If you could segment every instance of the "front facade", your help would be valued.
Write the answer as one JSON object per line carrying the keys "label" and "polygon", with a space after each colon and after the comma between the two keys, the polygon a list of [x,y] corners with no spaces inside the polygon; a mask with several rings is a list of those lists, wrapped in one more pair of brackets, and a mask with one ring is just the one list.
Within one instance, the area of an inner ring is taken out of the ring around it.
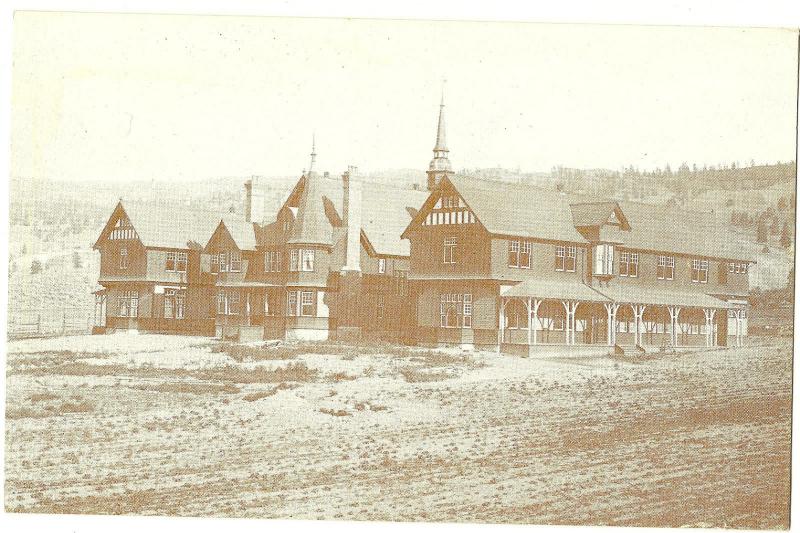
{"label": "front facade", "polygon": [[201,246],[197,241],[213,227],[213,217],[211,213],[170,206],[127,203],[119,201],[94,246],[101,254],[99,284],[101,288],[95,292],[95,326],[98,331],[135,330],[207,335],[213,334],[214,328],[211,300],[214,290],[214,281],[203,266]]}
{"label": "front facade", "polygon": [[740,345],[747,334],[748,259],[712,216],[647,205],[564,195],[520,184],[489,182],[455,175],[449,160],[442,100],[433,155],[427,171],[428,192],[363,183],[354,166],[338,177],[315,171],[316,153],[312,147],[311,162],[276,213],[265,213],[252,182],[245,183],[246,198],[242,216],[119,202],[94,247],[102,253],[96,312],[98,331],[125,329],[207,335],[245,340],[272,339],[314,340],[376,338],[417,344],[479,347],[524,354],[551,353],[553,345],[574,353]]}
{"label": "front facade", "polygon": [[612,349],[648,350],[697,346],[722,346],[742,343],[747,331],[747,270],[752,262],[726,240],[725,232],[709,217],[638,204],[572,197],[527,186],[448,176],[433,191],[403,235],[411,241],[411,280],[417,291],[418,339],[422,344],[476,346],[528,354],[551,352],[554,344],[574,353],[605,353]]}

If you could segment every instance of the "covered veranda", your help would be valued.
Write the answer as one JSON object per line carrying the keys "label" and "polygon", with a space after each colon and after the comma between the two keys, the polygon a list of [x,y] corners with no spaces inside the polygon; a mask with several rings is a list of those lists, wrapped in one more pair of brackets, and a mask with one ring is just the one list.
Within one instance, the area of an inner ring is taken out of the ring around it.
{"label": "covered veranda", "polygon": [[[619,347],[672,349],[694,347],[713,347],[727,344],[727,310],[732,306],[724,301],[706,294],[633,287],[608,287],[596,288],[580,283],[532,279],[501,290],[499,300],[498,350],[523,354],[546,353],[540,346],[549,347],[559,346],[561,351],[577,353],[607,353]],[[743,343],[743,328],[736,327],[736,346]]]}

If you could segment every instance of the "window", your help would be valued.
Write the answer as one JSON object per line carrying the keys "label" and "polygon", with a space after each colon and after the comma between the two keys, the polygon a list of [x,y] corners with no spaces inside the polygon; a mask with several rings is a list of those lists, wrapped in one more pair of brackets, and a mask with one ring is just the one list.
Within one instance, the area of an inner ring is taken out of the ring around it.
{"label": "window", "polygon": [[708,283],[708,274],[709,264],[708,260],[693,259],[691,263],[692,269],[692,282],[699,283]]}
{"label": "window", "polygon": [[728,271],[731,273],[742,274],[746,274],[748,267],[748,263],[744,262],[745,263],[735,262],[730,262],[728,265]]}
{"label": "window", "polygon": [[302,263],[301,267],[302,271],[313,272],[314,270],[315,250],[311,249],[302,250]]}
{"label": "window", "polygon": [[519,267],[519,255],[520,241],[509,241],[509,246],[508,263],[509,267]]}
{"label": "window", "polygon": [[138,300],[139,296],[138,291],[124,291],[119,297],[119,311],[118,315],[121,317],[138,317]]}
{"label": "window", "polygon": [[613,275],[614,253],[614,246],[610,244],[599,244],[595,246],[595,274],[606,275]]}
{"label": "window", "polygon": [[239,313],[240,294],[236,291],[219,290],[218,294],[217,303],[217,313],[223,315],[235,315]]}
{"label": "window", "polygon": [[305,271],[310,272],[314,271],[315,254],[315,250],[311,249],[295,249],[290,251],[290,271]]}
{"label": "window", "polygon": [[281,272],[281,251],[265,251],[265,272]]}
{"label": "window", "polygon": [[620,261],[619,276],[638,277],[638,270],[639,254],[631,252],[620,252]]}
{"label": "window", "polygon": [[379,258],[378,263],[378,273],[383,274],[386,272],[386,259],[384,258]]}
{"label": "window", "polygon": [[241,272],[241,261],[242,263],[241,254],[239,251],[233,251],[229,253],[229,261],[230,259],[229,270],[231,272]]}
{"label": "window", "polygon": [[119,269],[127,269],[129,265],[128,250],[124,247],[120,249],[119,260]]}
{"label": "window", "polygon": [[164,299],[164,318],[171,319],[183,319],[185,310],[185,292],[177,289],[166,289]]}
{"label": "window", "polygon": [[509,247],[508,266],[514,268],[530,268],[531,264],[531,253],[532,245],[530,242],[518,241],[509,241]]}
{"label": "window", "polygon": [[472,294],[465,294],[447,293],[440,296],[440,326],[444,328],[455,328],[459,327],[472,328]]}
{"label": "window", "polygon": [[[232,251],[228,252],[220,252],[216,255],[212,255],[211,262],[212,272],[240,272],[242,265],[241,252],[237,251]],[[182,265],[180,255],[179,253],[178,255],[177,265]],[[183,263],[185,266],[185,258]]]}
{"label": "window", "polygon": [[575,245],[560,245],[556,247],[556,258],[555,267],[557,271],[575,272],[576,268],[576,260],[577,250]]}
{"label": "window", "polygon": [[178,272],[187,272],[188,256],[187,252],[179,252],[171,251],[166,253],[166,263],[165,268],[167,271]]}
{"label": "window", "polygon": [[444,239],[443,252],[443,262],[446,264],[456,264],[456,247],[457,241],[456,237],[448,237]]}
{"label": "window", "polygon": [[674,280],[674,257],[661,255],[657,259],[657,279],[664,280]]}
{"label": "window", "polygon": [[301,291],[301,303],[300,316],[314,316],[314,304],[313,297],[314,293],[311,291]]}
{"label": "window", "polygon": [[314,316],[314,291],[287,291],[287,316],[305,316],[309,317]]}

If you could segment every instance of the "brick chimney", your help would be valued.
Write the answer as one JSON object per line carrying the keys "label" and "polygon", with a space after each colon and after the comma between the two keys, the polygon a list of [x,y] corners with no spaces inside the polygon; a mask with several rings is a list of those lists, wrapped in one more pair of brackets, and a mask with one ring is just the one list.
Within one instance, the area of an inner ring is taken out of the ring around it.
{"label": "brick chimney", "polygon": [[342,270],[360,272],[360,248],[362,187],[361,181],[358,175],[358,168],[350,165],[342,177],[343,185],[343,223],[346,230],[346,245],[345,264]]}
{"label": "brick chimney", "polygon": [[248,179],[244,184],[245,191],[244,210],[244,214],[246,222],[252,222],[252,195],[253,183],[252,179]]}

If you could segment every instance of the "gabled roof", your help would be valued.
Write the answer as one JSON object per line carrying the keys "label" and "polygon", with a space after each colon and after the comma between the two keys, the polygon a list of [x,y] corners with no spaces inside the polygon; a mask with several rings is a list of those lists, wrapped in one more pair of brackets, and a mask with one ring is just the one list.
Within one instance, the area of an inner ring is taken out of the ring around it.
{"label": "gabled roof", "polygon": [[[624,216],[620,223],[630,225],[630,231],[618,232],[621,245],[628,248],[699,256],[752,261],[724,221],[718,221],[713,214],[680,210],[672,207],[628,202],[618,202],[556,192],[524,184],[493,181],[459,176],[447,176],[439,187],[453,186],[487,231],[494,234],[547,240],[586,243],[586,238],[576,229],[576,222],[585,223],[608,219],[612,211],[617,212],[617,217]],[[423,209],[413,221],[418,224],[426,213]]]}
{"label": "gabled roof", "polygon": [[184,249],[195,247],[203,247],[223,215],[217,212],[190,208],[176,203],[172,204],[147,202],[133,202],[120,200],[97,241],[95,247],[108,235],[119,216],[127,216],[139,237],[142,244],[146,247],[154,247]]}
{"label": "gabled roof", "polygon": [[609,223],[617,224],[625,229],[629,229],[627,218],[616,201],[601,201],[597,202],[578,202],[570,204],[573,220],[573,224],[577,227],[587,227],[602,226]]}
{"label": "gabled roof", "polygon": [[251,222],[247,222],[243,217],[229,216],[224,217],[220,222],[226,229],[240,250],[254,251],[256,248],[256,229],[257,225]]}

